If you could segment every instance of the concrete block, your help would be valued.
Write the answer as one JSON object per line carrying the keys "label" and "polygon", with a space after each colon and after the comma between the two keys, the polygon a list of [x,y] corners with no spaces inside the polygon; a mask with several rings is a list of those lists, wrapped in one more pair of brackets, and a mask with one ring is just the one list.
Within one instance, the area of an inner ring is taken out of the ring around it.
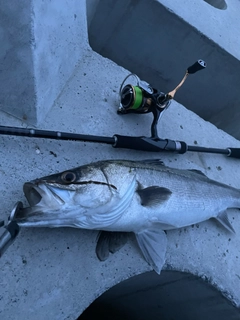
{"label": "concrete block", "polygon": [[27,1],[11,1],[11,2],[1,1],[0,18],[0,36],[1,40],[0,55],[0,109],[27,122],[35,125],[43,120],[47,113],[53,105],[55,100],[61,92],[68,79],[70,78],[87,44],[87,36],[85,28],[84,30],[86,16],[80,14],[85,5],[85,2],[62,0],[49,0],[39,1],[35,0]]}
{"label": "concrete block", "polygon": [[205,119],[238,138],[240,138],[240,129],[239,122],[240,118],[239,107],[240,102],[239,91],[240,82],[239,78],[240,68],[240,38],[236,36],[240,26],[239,18],[240,2],[236,0],[231,1],[225,10],[216,9],[220,1],[211,1],[215,7],[202,0],[171,1],[167,0],[155,1],[141,0],[137,1],[127,0],[120,1],[104,0],[100,2],[94,1],[96,7],[94,11],[89,11],[89,39],[91,47],[102,55],[107,57],[136,74],[164,92],[171,91],[181,80],[188,66],[201,58],[207,62],[207,69],[189,77],[183,88],[176,93],[176,100]]}

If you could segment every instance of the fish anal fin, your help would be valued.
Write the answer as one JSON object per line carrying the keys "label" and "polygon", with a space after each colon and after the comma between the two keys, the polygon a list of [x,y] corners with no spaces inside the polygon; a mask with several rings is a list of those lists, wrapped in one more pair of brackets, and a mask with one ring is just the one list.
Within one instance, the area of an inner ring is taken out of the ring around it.
{"label": "fish anal fin", "polygon": [[137,192],[139,195],[141,199],[141,202],[142,206],[153,206],[158,205],[164,202],[169,199],[169,198],[172,193],[169,189],[163,187],[155,186],[151,186],[143,189],[138,189]]}
{"label": "fish anal fin", "polygon": [[223,211],[221,212],[220,212],[218,216],[216,218],[217,221],[229,231],[232,233],[235,233],[235,231],[230,222],[229,221],[227,213],[227,211]]}
{"label": "fish anal fin", "polygon": [[99,260],[102,261],[106,261],[109,256],[109,252],[114,253],[121,249],[126,243],[128,239],[129,235],[129,233],[125,232],[118,232],[100,231],[98,235],[96,249],[96,254]]}
{"label": "fish anal fin", "polygon": [[135,234],[139,246],[145,259],[154,270],[155,270],[159,275],[165,262],[165,257],[167,245],[167,238],[165,232],[157,227],[154,227],[156,228],[147,229]]}
{"label": "fish anal fin", "polygon": [[129,233],[125,232],[111,232],[111,235],[109,243],[109,251],[112,253],[114,253],[120,250],[127,242],[129,237]]}

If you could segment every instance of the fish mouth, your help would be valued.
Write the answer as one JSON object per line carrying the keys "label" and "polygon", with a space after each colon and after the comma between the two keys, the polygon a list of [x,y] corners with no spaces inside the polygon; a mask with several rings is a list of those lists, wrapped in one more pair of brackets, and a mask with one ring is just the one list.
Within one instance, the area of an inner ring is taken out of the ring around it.
{"label": "fish mouth", "polygon": [[43,197],[42,191],[43,190],[34,184],[34,183],[28,182],[24,184],[23,189],[24,194],[28,202],[31,207],[35,206],[40,203]]}
{"label": "fish mouth", "polygon": [[26,182],[23,187],[23,191],[26,198],[29,204],[29,207],[21,208],[10,215],[10,220],[15,221],[21,225],[25,225],[34,226],[34,224],[47,223],[46,221],[50,219],[54,219],[54,216],[50,217],[48,213],[52,208],[48,207],[50,203],[54,203],[55,209],[65,202],[52,190],[51,186],[48,186],[44,183],[37,183],[34,181],[32,182]]}
{"label": "fish mouth", "polygon": [[63,199],[55,192],[55,188],[50,185],[44,184],[46,183],[37,184],[33,182],[26,182],[23,187],[23,191],[28,202],[31,207],[40,206],[46,206],[47,201],[48,202],[52,202],[53,201],[61,205],[65,203]]}

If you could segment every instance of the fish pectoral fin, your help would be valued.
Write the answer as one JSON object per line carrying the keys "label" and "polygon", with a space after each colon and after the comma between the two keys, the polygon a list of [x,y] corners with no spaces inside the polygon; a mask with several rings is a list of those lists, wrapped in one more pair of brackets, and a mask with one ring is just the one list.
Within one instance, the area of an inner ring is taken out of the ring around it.
{"label": "fish pectoral fin", "polygon": [[140,197],[142,206],[153,206],[158,205],[168,200],[172,193],[170,190],[164,187],[155,186],[151,186],[143,189],[139,189],[136,191]]}
{"label": "fish pectoral fin", "polygon": [[224,212],[220,212],[218,216],[216,218],[218,222],[222,225],[229,231],[232,233],[235,233],[235,231],[230,222],[229,221],[227,213],[227,211],[222,211]]}
{"label": "fish pectoral fin", "polygon": [[148,229],[135,234],[139,246],[145,259],[154,270],[156,272],[157,272],[159,275],[165,262],[165,257],[167,245],[167,238],[165,232],[157,227],[149,229]]}
{"label": "fish pectoral fin", "polygon": [[109,252],[114,253],[121,249],[126,243],[128,241],[129,233],[125,232],[118,232],[100,231],[97,238],[96,253],[97,256],[100,261],[106,261],[109,256]]}

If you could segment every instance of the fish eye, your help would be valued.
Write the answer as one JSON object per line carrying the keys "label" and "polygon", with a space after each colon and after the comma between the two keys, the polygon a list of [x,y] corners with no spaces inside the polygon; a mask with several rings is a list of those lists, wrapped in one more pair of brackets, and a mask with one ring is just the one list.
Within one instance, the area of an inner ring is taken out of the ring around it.
{"label": "fish eye", "polygon": [[75,181],[76,180],[76,176],[75,173],[74,173],[70,171],[66,172],[64,172],[61,177],[61,179],[62,179],[64,183],[69,183],[69,184]]}

